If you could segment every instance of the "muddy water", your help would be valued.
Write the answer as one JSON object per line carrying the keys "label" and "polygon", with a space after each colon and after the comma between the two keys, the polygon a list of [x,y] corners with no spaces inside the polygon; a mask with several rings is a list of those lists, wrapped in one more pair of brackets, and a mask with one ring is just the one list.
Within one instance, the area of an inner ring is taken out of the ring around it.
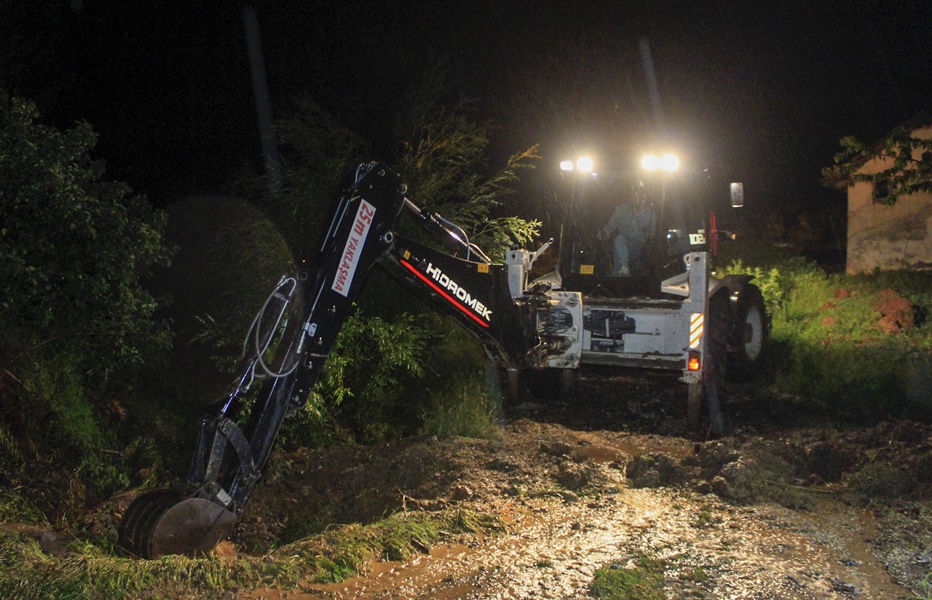
{"label": "muddy water", "polygon": [[895,584],[872,555],[869,539],[876,533],[871,514],[826,500],[811,512],[799,513],[772,504],[738,508],[718,503],[715,497],[661,489],[630,489],[619,487],[616,493],[569,502],[546,497],[500,507],[501,516],[512,523],[509,534],[489,539],[462,538],[406,563],[374,563],[370,574],[333,585],[309,585],[296,592],[255,591],[244,598],[281,598],[398,599],[405,598],[466,599],[585,598],[595,570],[606,565],[633,566],[636,558],[645,555],[665,562],[665,590],[670,597],[790,599],[805,598],[908,598],[910,591]]}

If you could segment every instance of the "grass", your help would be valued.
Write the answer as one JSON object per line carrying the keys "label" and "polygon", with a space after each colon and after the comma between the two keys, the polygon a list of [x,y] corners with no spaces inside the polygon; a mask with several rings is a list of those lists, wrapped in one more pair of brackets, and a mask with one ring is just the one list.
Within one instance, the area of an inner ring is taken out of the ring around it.
{"label": "grass", "polygon": [[[732,262],[722,273],[750,273],[762,290],[773,317],[769,371],[763,379],[777,394],[793,396],[815,408],[857,421],[874,421],[891,417],[928,418],[932,413],[929,379],[932,368],[932,331],[928,317],[932,312],[932,272],[888,272],[865,275],[828,274],[812,263],[794,257],[763,266],[748,266],[739,261]],[[910,307],[904,323],[883,316],[883,305],[892,298]]]}
{"label": "grass", "polygon": [[693,526],[697,528],[710,528],[722,523],[722,518],[714,516],[712,506],[708,504],[701,506]]}
{"label": "grass", "polygon": [[304,582],[336,582],[366,571],[371,561],[378,559],[404,561],[436,544],[445,535],[467,532],[492,531],[501,526],[493,517],[465,511],[450,511],[439,513],[399,513],[371,525],[349,525],[281,547],[263,556],[219,557],[194,558],[171,556],[153,560],[138,560],[118,556],[108,547],[84,543],[73,556],[55,557],[44,554],[36,540],[20,533],[0,532],[0,597],[7,599],[47,598],[52,599],[88,598],[106,600],[130,597],[211,598],[229,597],[232,591],[265,587],[292,589]]}
{"label": "grass", "polygon": [[612,565],[598,569],[588,589],[593,597],[604,600],[662,600],[667,597],[664,592],[664,562],[645,556],[637,559],[632,567],[623,568],[617,565]]}
{"label": "grass", "polygon": [[430,392],[433,399],[432,406],[422,415],[423,423],[421,430],[423,434],[443,436],[449,435],[487,439],[496,439],[501,436],[497,421],[497,408],[485,386],[479,380],[462,378],[436,393]]}
{"label": "grass", "polygon": [[932,600],[932,571],[923,578],[919,584],[919,588],[913,597],[914,600]]}

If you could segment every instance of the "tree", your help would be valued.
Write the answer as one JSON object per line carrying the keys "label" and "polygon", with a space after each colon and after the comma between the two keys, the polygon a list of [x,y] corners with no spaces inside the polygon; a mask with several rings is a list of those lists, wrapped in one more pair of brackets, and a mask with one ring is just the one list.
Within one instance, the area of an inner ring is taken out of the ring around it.
{"label": "tree", "polygon": [[55,348],[78,359],[82,370],[99,370],[131,364],[138,359],[142,345],[168,341],[164,330],[151,318],[157,304],[144,288],[141,282],[153,266],[168,261],[169,252],[162,240],[164,215],[153,210],[144,196],[134,195],[126,184],[104,180],[104,162],[89,158],[97,138],[90,125],[82,122],[63,132],[40,123],[38,111],[32,102],[0,93],[0,280],[5,291],[0,299],[0,328],[5,346],[0,354],[4,366],[41,348]]}
{"label": "tree", "polygon": [[[438,360],[438,348],[453,343],[443,327],[455,326],[431,317],[426,327],[424,315],[410,316],[421,306],[405,295],[388,293],[378,284],[395,285],[384,279],[366,290],[359,300],[361,309],[346,322],[308,407],[284,427],[286,442],[310,444],[325,424],[356,439],[370,442],[385,437],[414,433],[430,407],[432,396],[423,393],[426,364],[448,386],[460,385],[466,376],[458,373],[470,367],[461,360]],[[514,192],[520,171],[531,167],[536,156],[535,148],[514,154],[500,170],[493,169],[488,162],[489,125],[474,122],[469,100],[450,97],[438,71],[432,73],[409,102],[395,132],[396,156],[383,159],[408,185],[408,195],[422,207],[439,212],[468,231],[473,241],[498,260],[513,243],[525,244],[536,236],[538,222],[503,215],[507,198]],[[311,100],[305,97],[297,101],[297,110],[276,122],[283,164],[281,187],[270,190],[259,180],[245,181],[280,228],[297,257],[310,257],[326,227],[331,201],[344,177],[366,159],[371,145]],[[481,349],[469,338],[469,351],[480,357]],[[468,376],[482,381],[483,371],[471,369]],[[402,219],[397,226],[409,227],[415,220]],[[405,234],[422,235],[420,228]]]}
{"label": "tree", "polygon": [[499,215],[507,199],[513,195],[521,172],[533,168],[539,156],[535,147],[512,154],[503,168],[495,170],[488,163],[490,123],[478,123],[473,119],[472,100],[461,97],[450,98],[442,70],[429,71],[410,103],[411,108],[401,120],[396,134],[400,151],[394,167],[408,185],[411,197],[425,208],[436,211],[462,227],[472,236],[471,240],[484,249],[494,260],[502,260],[507,249],[514,244],[525,245],[538,235],[540,222],[513,216]]}
{"label": "tree", "polygon": [[282,162],[282,184],[279,189],[270,190],[265,179],[245,178],[241,183],[245,196],[255,198],[284,236],[296,259],[312,259],[329,217],[329,208],[344,176],[364,159],[368,152],[368,145],[362,138],[320,107],[313,99],[304,96],[295,100],[295,110],[277,120],[276,127]]}
{"label": "tree", "polygon": [[[846,182],[849,187],[861,181],[883,186],[884,193],[878,195],[877,200],[888,205],[895,204],[900,196],[932,191],[932,138],[914,137],[915,128],[907,125],[896,129],[880,143],[870,146],[852,136],[843,137],[840,141],[843,150],[834,156],[834,165],[823,169],[822,173],[827,184],[831,185],[838,182]],[[875,173],[859,172],[866,162],[879,159],[886,167]]]}

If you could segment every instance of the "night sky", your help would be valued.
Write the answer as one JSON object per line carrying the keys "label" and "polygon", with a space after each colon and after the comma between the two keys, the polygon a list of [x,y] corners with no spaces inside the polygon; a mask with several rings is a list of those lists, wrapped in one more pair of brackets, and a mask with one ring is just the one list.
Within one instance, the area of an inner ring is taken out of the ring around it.
{"label": "night sky", "polygon": [[[305,93],[374,143],[374,159],[390,154],[391,125],[424,71],[441,59],[456,87],[477,100],[479,115],[497,123],[492,150],[497,159],[536,143],[541,143],[547,169],[568,152],[596,148],[647,148],[656,138],[698,157],[724,165],[748,185],[748,196],[764,203],[840,197],[818,185],[819,169],[830,164],[840,137],[849,133],[871,142],[922,110],[932,111],[932,4],[929,0],[872,2],[602,1],[494,0],[325,1],[255,1],[274,111],[289,111],[294,97]],[[82,0],[35,2],[0,0],[0,88],[36,101],[46,120],[60,127],[85,119],[101,134],[96,156],[107,160],[109,177],[125,180],[159,206],[188,193],[224,192],[231,174],[245,168],[260,169],[260,146],[246,48],[241,2],[144,3]],[[651,95],[650,69],[658,84]]]}

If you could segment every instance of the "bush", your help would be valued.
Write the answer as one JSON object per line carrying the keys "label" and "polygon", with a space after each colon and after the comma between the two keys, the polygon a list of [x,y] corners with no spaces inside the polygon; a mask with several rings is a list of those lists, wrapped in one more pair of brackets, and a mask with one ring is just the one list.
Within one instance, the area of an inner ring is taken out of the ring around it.
{"label": "bush", "polygon": [[224,398],[242,356],[243,340],[254,317],[282,274],[292,268],[294,262],[288,246],[275,227],[261,210],[240,199],[227,197],[189,197],[169,206],[166,236],[177,248],[172,265],[155,271],[150,285],[154,292],[166,300],[159,313],[172,322],[173,350],[166,356],[153,357],[150,366],[154,389],[148,400],[163,403],[167,400],[189,413]]}
{"label": "bush", "polygon": [[468,437],[495,438],[500,434],[498,424],[501,414],[501,395],[497,369],[490,364],[477,341],[457,324],[450,319],[435,315],[427,319],[433,335],[430,356],[430,366],[426,383],[429,394],[420,407],[421,433],[433,435],[456,435]]}
{"label": "bush", "polygon": [[84,497],[106,495],[128,482],[113,454],[119,446],[114,425],[126,416],[122,404],[145,349],[167,346],[168,328],[153,316],[157,302],[144,286],[144,280],[155,266],[167,263],[170,252],[162,237],[166,217],[123,183],[104,180],[104,162],[90,159],[97,137],[89,124],[80,122],[64,132],[40,123],[37,108],[29,101],[0,94],[0,280],[5,283],[0,305],[0,413],[5,419],[0,431],[15,432],[15,446],[22,450],[9,472],[19,472],[23,486],[32,487],[43,475],[59,487],[44,500],[51,504],[83,501]]}
{"label": "bush", "polygon": [[426,334],[410,315],[401,315],[392,321],[358,312],[346,321],[325,367],[321,378],[303,409],[284,422],[281,439],[290,446],[316,446],[335,440],[371,443],[417,432],[418,396],[421,392]]}
{"label": "bush", "polygon": [[640,557],[632,567],[625,568],[615,565],[600,568],[595,573],[588,589],[594,598],[609,600],[662,600],[667,597],[664,591],[664,562],[647,557]]}
{"label": "bush", "polygon": [[128,365],[139,359],[139,347],[168,341],[164,331],[151,318],[156,306],[153,298],[141,283],[153,266],[167,262],[168,252],[161,239],[165,216],[153,210],[144,197],[132,195],[127,185],[103,180],[104,165],[89,156],[97,137],[89,125],[83,122],[64,132],[39,124],[37,108],[29,102],[0,94],[0,278],[4,283],[4,293],[0,302],[0,320],[3,324],[3,362],[24,357],[38,348],[52,347],[70,350],[72,358],[80,361],[79,368],[99,370]]}
{"label": "bush", "polygon": [[[932,337],[926,317],[932,304],[932,272],[891,272],[855,276],[826,273],[812,263],[794,257],[768,268],[750,267],[736,260],[722,272],[751,274],[764,293],[768,308],[773,313],[772,356],[777,357],[769,379],[778,393],[790,394],[821,408],[849,418],[872,420],[895,416],[923,416],[932,412],[932,400],[927,389],[932,346]],[[894,318],[887,314],[891,306],[904,313]]]}

